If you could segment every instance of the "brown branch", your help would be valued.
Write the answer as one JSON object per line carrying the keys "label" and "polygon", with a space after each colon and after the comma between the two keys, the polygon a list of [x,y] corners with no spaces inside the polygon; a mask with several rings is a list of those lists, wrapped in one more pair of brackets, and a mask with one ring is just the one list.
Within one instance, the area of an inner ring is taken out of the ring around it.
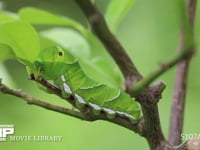
{"label": "brown branch", "polygon": [[[175,78],[174,92],[173,97],[172,104],[170,121],[169,138],[169,143],[173,145],[179,145],[181,142],[181,135],[183,128],[183,120],[185,104],[186,93],[187,85],[187,78],[189,67],[190,59],[192,57],[187,57],[179,63],[177,64],[177,68]],[[193,29],[195,12],[196,2],[196,0],[188,0],[188,8],[189,20],[191,29]],[[183,53],[183,52],[185,45],[185,38],[184,40],[185,35],[183,27],[181,27],[180,39],[179,46],[179,53]],[[194,51],[193,47],[192,49],[191,47],[190,51]]]}
{"label": "brown branch", "polygon": [[70,116],[78,118],[84,120],[88,120],[88,119],[83,113],[66,108],[54,105],[43,101],[38,99],[34,98],[26,93],[22,90],[18,90],[12,89],[8,87],[2,83],[1,78],[0,80],[0,91],[6,94],[12,95],[18,97],[27,102],[27,104],[34,105],[36,105],[43,108],[57,112],[69,115]]}
{"label": "brown branch", "polygon": [[85,15],[89,22],[93,32],[94,32],[99,39],[104,45],[107,50],[113,58],[119,67],[123,74],[125,79],[126,86],[129,90],[133,83],[134,83],[141,79],[142,77],[138,70],[133,63],[129,57],[125,50],[120,43],[111,32],[106,23],[105,19],[96,7],[91,1],[92,0],[74,0],[81,9]]}
{"label": "brown branch", "polygon": [[161,149],[165,150],[165,146],[170,147],[165,139],[161,128],[159,115],[158,106],[157,104],[161,98],[161,94],[163,91],[165,86],[163,82],[159,82],[158,84],[148,87],[148,88],[138,95],[137,94],[136,98],[141,105],[143,113],[144,121],[144,126],[145,134],[144,136],[148,142],[150,147],[152,150]]}
{"label": "brown branch", "polygon": [[192,29],[194,28],[194,24],[195,14],[196,8],[197,0],[187,0],[188,5],[188,9],[189,19],[190,25]]}
{"label": "brown branch", "polygon": [[[188,69],[189,61],[187,60],[182,60],[177,66],[177,68],[175,78],[174,92],[173,97],[171,111],[170,124],[169,143],[173,145],[177,145],[181,143],[181,136],[183,125],[183,119],[185,102],[186,90],[186,84]],[[180,47],[183,47],[183,39],[182,41],[183,36],[183,32],[181,32],[180,38],[182,42],[180,42]]]}

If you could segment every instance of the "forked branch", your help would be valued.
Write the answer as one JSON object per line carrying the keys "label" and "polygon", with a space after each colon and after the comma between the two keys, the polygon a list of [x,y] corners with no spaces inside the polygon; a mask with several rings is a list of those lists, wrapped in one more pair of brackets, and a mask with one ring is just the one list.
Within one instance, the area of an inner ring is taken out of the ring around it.
{"label": "forked branch", "polygon": [[[145,133],[144,135],[150,145],[151,149],[168,149],[172,148],[167,142],[164,137],[160,125],[160,121],[157,103],[161,97],[161,94],[165,86],[161,81],[156,86],[150,86],[150,84],[162,74],[178,63],[185,59],[189,57],[193,54],[192,47],[184,47],[183,52],[175,56],[175,57],[164,63],[157,69],[148,76],[143,79],[141,74],[140,74],[135,66],[131,60],[127,55],[124,49],[119,42],[113,35],[109,29],[102,15],[98,10],[91,0],[74,0],[81,9],[85,15],[93,31],[105,46],[123,73],[125,78],[127,88],[129,93],[136,98],[141,105],[143,113],[144,119],[144,127]],[[181,12],[184,13],[186,12]]]}

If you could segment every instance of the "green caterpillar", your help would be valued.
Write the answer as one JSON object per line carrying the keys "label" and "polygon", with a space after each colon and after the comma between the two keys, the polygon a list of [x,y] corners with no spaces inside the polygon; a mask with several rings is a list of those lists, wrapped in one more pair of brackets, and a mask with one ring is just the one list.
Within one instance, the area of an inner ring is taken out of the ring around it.
{"label": "green caterpillar", "polygon": [[47,80],[53,80],[54,84],[59,87],[62,91],[62,97],[67,98],[72,95],[75,100],[75,104],[78,109],[83,108],[86,104],[90,108],[95,115],[99,115],[102,112],[104,112],[108,118],[112,119],[116,116],[118,116],[129,119],[132,123],[137,122],[141,115],[140,112],[141,112],[139,104],[127,94],[125,92],[109,87],[106,85],[98,83],[85,75],[78,62],[76,58],[67,51],[58,46],[50,48],[41,51],[38,57],[34,63],[34,66],[36,71],[34,72],[35,76],[41,76]]}

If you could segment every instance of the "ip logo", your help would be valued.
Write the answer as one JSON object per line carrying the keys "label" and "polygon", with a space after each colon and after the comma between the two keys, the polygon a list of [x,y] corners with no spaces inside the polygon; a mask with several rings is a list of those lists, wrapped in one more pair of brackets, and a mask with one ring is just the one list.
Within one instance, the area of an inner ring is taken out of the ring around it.
{"label": "ip logo", "polygon": [[2,141],[6,141],[6,139],[7,135],[14,134],[14,125],[0,125],[0,143]]}

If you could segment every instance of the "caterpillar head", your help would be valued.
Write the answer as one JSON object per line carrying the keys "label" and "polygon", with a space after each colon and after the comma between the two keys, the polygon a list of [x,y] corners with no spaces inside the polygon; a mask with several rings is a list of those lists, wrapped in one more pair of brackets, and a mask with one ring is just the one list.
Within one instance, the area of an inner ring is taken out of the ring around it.
{"label": "caterpillar head", "polygon": [[67,65],[73,64],[76,60],[69,52],[58,46],[56,46],[54,47],[48,48],[41,51],[38,57],[34,63],[35,69],[34,75],[37,77],[39,75],[43,76],[45,79],[49,80],[53,80],[57,78],[64,72],[67,70]]}

